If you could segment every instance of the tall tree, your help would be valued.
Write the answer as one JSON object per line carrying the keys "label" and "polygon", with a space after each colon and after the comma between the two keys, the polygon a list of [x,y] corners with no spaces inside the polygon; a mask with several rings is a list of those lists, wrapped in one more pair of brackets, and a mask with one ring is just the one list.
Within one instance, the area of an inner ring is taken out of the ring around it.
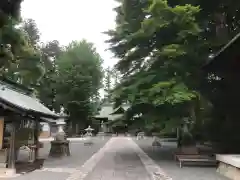
{"label": "tall tree", "polygon": [[19,14],[21,1],[17,0],[18,1],[5,1],[1,2],[2,11],[0,11],[0,25],[1,23],[0,30],[1,35],[0,38],[0,42],[1,46],[0,53],[1,62],[0,66],[2,75],[6,76],[11,79],[18,82],[23,84],[29,86],[37,83],[44,72],[44,67],[42,66],[40,54],[38,50],[34,48],[34,46],[30,40],[30,35],[24,31],[22,27],[19,27],[20,23],[20,16]]}
{"label": "tall tree", "polygon": [[112,72],[110,67],[109,67],[105,70],[104,77],[104,92],[105,90],[104,101],[105,101],[109,103],[111,101],[111,97],[112,83]]}
{"label": "tall tree", "polygon": [[80,125],[84,128],[88,124],[88,120],[93,113],[93,109],[94,101],[99,95],[99,90],[101,87],[101,81],[103,76],[102,67],[102,60],[100,56],[96,51],[93,45],[85,40],[78,42],[74,41],[67,46],[63,52],[56,61],[56,65],[57,69],[56,74],[56,89],[57,95],[56,100],[66,108],[70,115],[70,121]]}
{"label": "tall tree", "polygon": [[19,16],[21,0],[16,1],[12,0],[13,1],[3,0],[0,4],[0,35],[1,33],[0,40],[0,46],[1,44],[0,53],[0,57],[1,61],[0,65],[1,71],[2,74],[8,71],[10,65],[16,61],[16,59],[14,56],[14,51],[18,51],[22,49],[22,41],[21,39],[23,36],[20,31],[17,30],[14,26],[19,18]]}
{"label": "tall tree", "polygon": [[[109,31],[111,48],[120,60],[115,66],[124,76],[123,80],[116,90],[115,96],[117,100],[124,98],[131,102],[132,106],[131,110],[135,113],[141,113],[145,116],[148,115],[161,117],[161,120],[178,117],[191,116],[188,107],[190,108],[193,101],[198,97],[195,90],[199,82],[194,79],[199,76],[198,71],[199,65],[202,63],[200,57],[202,40],[200,34],[201,30],[196,21],[196,16],[200,10],[198,6],[186,5],[170,6],[166,0],[156,0],[136,1],[133,0],[129,1],[123,1],[117,10],[118,16],[117,27],[114,31]],[[136,11],[131,9],[130,6],[133,2]]]}
{"label": "tall tree", "polygon": [[33,19],[26,19],[28,20],[24,20],[22,24],[22,29],[27,33],[29,38],[29,42],[33,47],[37,49],[39,45],[40,41],[40,33],[36,23]]}
{"label": "tall tree", "polygon": [[0,28],[6,24],[7,24],[8,20],[8,17],[12,17],[17,20],[19,20],[20,16],[20,7],[22,0],[2,0],[0,4]]}
{"label": "tall tree", "polygon": [[58,41],[54,40],[42,45],[41,48],[42,60],[46,70],[44,75],[41,80],[40,79],[39,85],[37,88],[40,100],[48,107],[53,110],[55,110],[59,111],[60,105],[56,100],[56,89],[55,84],[56,82],[55,78],[57,71],[56,63],[56,59],[60,56],[63,50]]}
{"label": "tall tree", "polygon": [[14,72],[15,75],[14,79],[16,79],[21,83],[27,86],[30,86],[35,87],[43,76],[45,72],[45,68],[41,54],[41,51],[39,47],[40,39],[40,34],[37,26],[34,20],[30,19],[29,19],[20,23],[18,29],[24,36],[23,35],[27,48],[26,46],[26,51],[28,51],[24,54],[20,54],[22,55],[16,63],[15,67],[10,68],[12,72]]}

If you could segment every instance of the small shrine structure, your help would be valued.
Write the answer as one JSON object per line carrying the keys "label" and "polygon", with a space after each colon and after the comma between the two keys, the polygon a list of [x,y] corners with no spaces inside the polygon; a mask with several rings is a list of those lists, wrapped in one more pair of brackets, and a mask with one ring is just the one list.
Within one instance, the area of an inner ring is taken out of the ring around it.
{"label": "small shrine structure", "polygon": [[124,118],[125,113],[127,109],[129,109],[130,106],[127,104],[123,104],[123,105],[116,108],[114,108],[114,104],[112,103],[107,103],[102,105],[101,110],[100,110],[98,115],[94,116],[95,121],[96,121],[99,126],[99,129],[103,132],[107,133],[108,132],[113,132],[125,129],[125,124],[122,123],[122,118]]}
{"label": "small shrine structure", "polygon": [[29,151],[29,157],[28,162],[33,163],[37,162],[39,158],[38,155],[39,150],[42,146],[38,138],[41,130],[40,127],[40,121],[54,120],[59,118],[59,115],[53,112],[43,105],[39,101],[34,95],[33,91],[19,84],[9,80],[2,77],[0,79],[0,167],[1,171],[4,175],[8,175],[15,174],[17,169],[17,158],[20,147],[26,147]]}

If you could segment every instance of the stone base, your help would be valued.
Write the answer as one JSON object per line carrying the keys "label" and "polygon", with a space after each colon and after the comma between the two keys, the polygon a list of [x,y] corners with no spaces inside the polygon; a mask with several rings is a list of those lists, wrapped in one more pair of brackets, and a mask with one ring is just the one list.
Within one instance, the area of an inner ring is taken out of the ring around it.
{"label": "stone base", "polygon": [[93,143],[92,138],[90,137],[86,137],[84,144],[85,145],[92,145]]}
{"label": "stone base", "polygon": [[240,180],[240,155],[218,155],[217,154],[216,159],[220,162],[218,167],[217,172],[226,177],[231,179],[232,180]]}
{"label": "stone base", "polygon": [[49,156],[54,157],[69,156],[70,156],[70,154],[69,141],[51,141],[51,147],[50,151]]}
{"label": "stone base", "polygon": [[99,132],[97,135],[97,136],[102,138],[104,141],[105,135],[105,133],[103,132]]}
{"label": "stone base", "polygon": [[9,177],[14,176],[16,175],[16,169],[11,169],[5,168],[5,175],[7,176],[11,176]]}
{"label": "stone base", "polygon": [[105,132],[98,132],[97,136],[104,136],[105,134]]}

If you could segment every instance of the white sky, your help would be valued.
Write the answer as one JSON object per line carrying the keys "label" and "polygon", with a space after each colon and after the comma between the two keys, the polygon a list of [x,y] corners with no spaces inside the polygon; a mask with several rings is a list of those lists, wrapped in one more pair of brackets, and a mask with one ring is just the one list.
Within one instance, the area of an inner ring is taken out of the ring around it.
{"label": "white sky", "polygon": [[104,60],[104,67],[111,66],[111,67],[115,64],[117,60],[113,58],[113,54],[108,51],[104,51],[109,47],[104,41],[109,37],[101,33],[115,27],[115,19],[116,15],[113,9],[116,5],[116,2],[113,0],[24,0],[22,4],[22,18],[30,18],[35,20],[41,33],[41,40],[44,42],[54,40],[58,40],[62,45],[66,45],[73,40],[80,40],[84,38],[91,42],[95,44],[98,52]]}

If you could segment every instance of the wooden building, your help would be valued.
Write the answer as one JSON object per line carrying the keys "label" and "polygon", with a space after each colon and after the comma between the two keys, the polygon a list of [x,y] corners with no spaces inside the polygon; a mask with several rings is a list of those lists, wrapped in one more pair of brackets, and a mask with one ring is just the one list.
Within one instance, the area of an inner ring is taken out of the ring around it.
{"label": "wooden building", "polygon": [[[205,75],[206,81],[205,79],[206,87],[208,87],[207,92],[211,92],[209,97],[213,103],[219,104],[223,104],[223,109],[226,114],[232,114],[233,112],[238,114],[239,110],[240,100],[240,96],[239,89],[240,91],[240,86],[238,82],[240,79],[240,49],[239,51],[240,43],[240,34],[239,34],[234,38],[218,52],[210,58],[206,65],[205,64],[203,68],[206,74]],[[219,103],[220,100],[223,103]]]}
{"label": "wooden building", "polygon": [[214,138],[218,145],[221,149],[221,154],[217,155],[216,158],[219,162],[217,172],[233,180],[238,180],[240,176],[240,137],[239,133],[240,127],[240,63],[240,32],[227,44],[218,52],[215,55],[211,56],[210,60],[204,65],[203,69],[205,73],[205,79],[203,85],[203,92],[211,101],[213,105],[213,112],[214,117],[212,118],[213,124],[212,129],[210,130]]}
{"label": "wooden building", "polygon": [[107,104],[103,104],[99,113],[99,114],[94,117],[94,118],[99,125],[100,126],[102,121],[103,123],[104,121],[104,131],[107,132],[113,132],[118,131],[119,128],[122,131],[123,128],[125,131],[125,125],[122,124],[122,119],[124,116],[125,112],[130,106],[127,104],[122,104],[124,105],[117,107],[119,108],[114,108],[114,104],[112,103],[105,103]]}
{"label": "wooden building", "polygon": [[240,138],[239,134],[240,124],[240,82],[239,84],[240,78],[240,33],[227,44],[218,52],[215,55],[211,56],[210,60],[204,65],[203,69],[205,73],[205,79],[203,85],[203,94],[212,102],[214,110],[214,116],[213,120],[215,120],[214,125],[211,132],[214,136],[213,131],[215,134],[214,140],[219,142],[224,152],[229,153],[240,153]]}
{"label": "wooden building", "polygon": [[29,156],[29,161],[34,162],[38,159],[38,152],[40,145],[38,139],[40,127],[40,121],[46,121],[49,119],[58,119],[59,115],[56,114],[40,103],[38,99],[33,96],[33,91],[23,86],[16,83],[3,78],[1,78],[0,81],[0,131],[0,168],[1,172],[8,173],[13,173],[16,171],[15,166],[17,153],[18,149],[22,146],[26,146],[30,149]]}

